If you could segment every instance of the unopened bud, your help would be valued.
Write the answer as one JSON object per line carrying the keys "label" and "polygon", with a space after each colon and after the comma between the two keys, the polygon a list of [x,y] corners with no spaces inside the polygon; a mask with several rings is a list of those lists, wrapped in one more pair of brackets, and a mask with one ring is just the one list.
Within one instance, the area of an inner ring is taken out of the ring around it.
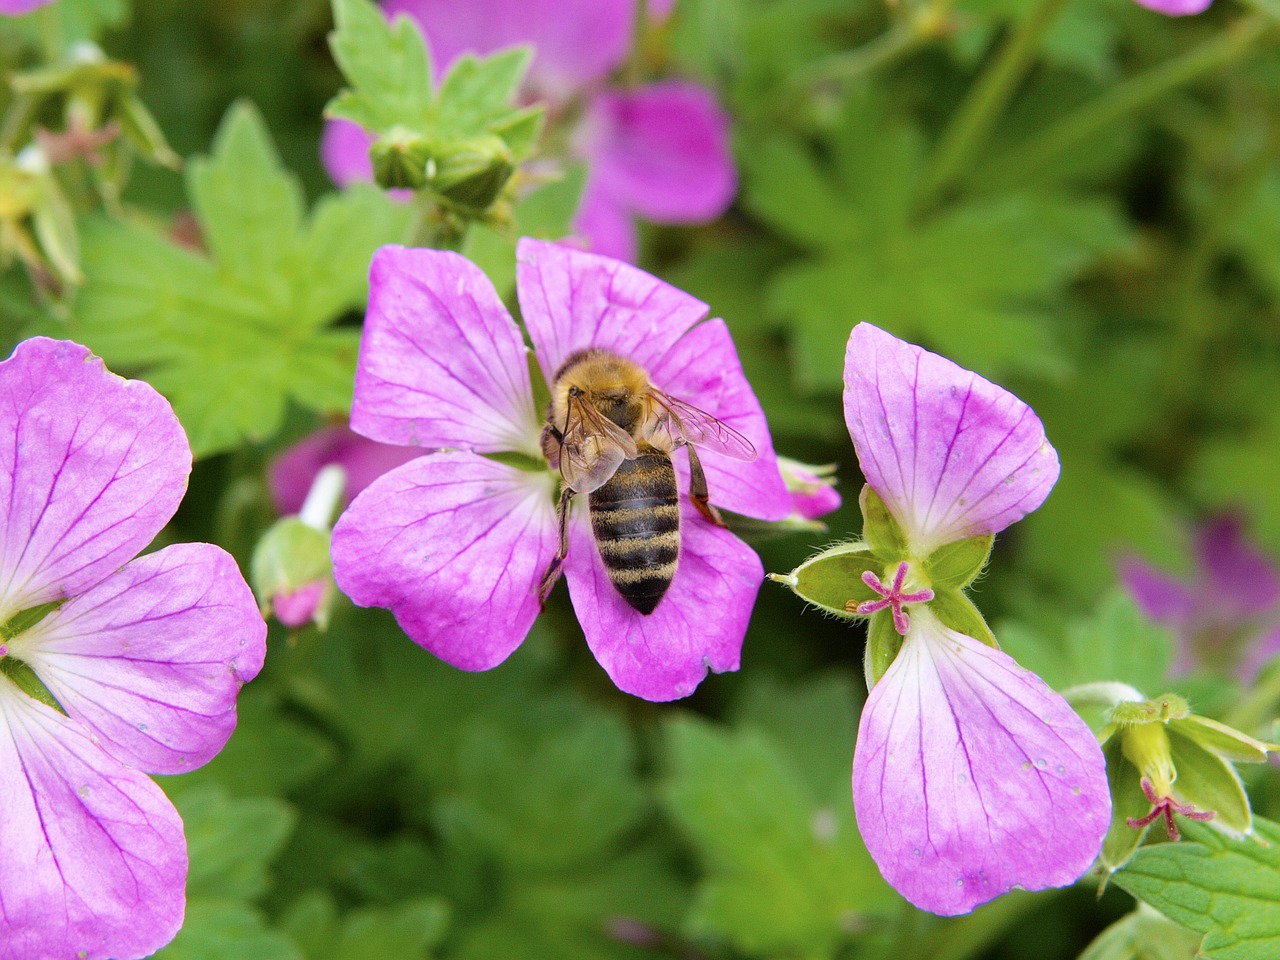
{"label": "unopened bud", "polygon": [[429,183],[434,191],[455,206],[467,212],[480,213],[487,211],[499,197],[515,170],[514,159],[510,150],[502,139],[493,135],[484,135],[447,144],[436,151],[427,167]]}
{"label": "unopened bud", "polygon": [[370,156],[376,182],[385,189],[420,189],[426,184],[428,163],[432,156],[431,145],[425,138],[403,127],[395,127],[376,141],[370,149]]}

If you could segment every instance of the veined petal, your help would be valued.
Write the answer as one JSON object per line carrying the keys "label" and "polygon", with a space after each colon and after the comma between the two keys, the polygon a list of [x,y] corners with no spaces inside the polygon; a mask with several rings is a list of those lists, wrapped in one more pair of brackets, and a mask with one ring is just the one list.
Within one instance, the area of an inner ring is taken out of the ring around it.
{"label": "veined petal", "polygon": [[963,539],[997,533],[1041,505],[1059,476],[1059,461],[1036,414],[1013,394],[952,362],[899,339],[870,324],[861,322],[853,329],[846,348],[844,404],[846,421],[867,482],[877,491],[904,530],[916,555],[924,557],[941,545]]}
{"label": "veined petal", "polygon": [[[736,461],[712,451],[699,452],[713,503],[728,510],[765,520],[781,520],[791,513],[791,497],[782,478],[763,411],[744,374],[725,321],[717,319],[695,326],[648,372],[656,387],[713,415],[745,436],[756,447],[757,459],[751,462]],[[673,456],[679,466],[687,459],[679,449]]]}
{"label": "veined petal", "polygon": [[572,224],[575,238],[581,242],[587,251],[631,263],[636,260],[638,244],[635,225],[629,212],[616,200],[601,190],[596,179],[590,176],[584,188],[582,199]]}
{"label": "veined petal", "polygon": [[300,511],[316,476],[323,466],[336,463],[345,470],[344,500],[348,502],[379,476],[428,451],[417,448],[384,444],[365,438],[341,425],[333,425],[319,429],[287,449],[272,461],[268,473],[269,486],[278,511],[283,515],[295,514]]}
{"label": "veined petal", "polygon": [[27,960],[36,957],[130,960],[148,956],[172,939],[183,921],[187,857],[181,819],[159,787],[142,773],[122,765],[93,744],[76,723],[25,695],[6,679],[0,678],[0,847],[0,960]]}
{"label": "veined petal", "polygon": [[596,188],[624,207],[658,223],[694,223],[710,220],[724,213],[736,195],[737,179],[729,144],[729,120],[709,89],[685,82],[666,82],[624,90],[603,90],[592,101],[583,120],[578,149],[589,162]]}
{"label": "veined petal", "polygon": [[334,119],[326,122],[321,141],[321,159],[326,171],[335,184],[341,187],[356,181],[372,181],[373,169],[369,152],[374,140],[373,136],[356,123],[345,119]]}
{"label": "veined petal", "polygon": [[571,521],[570,550],[564,566],[571,599],[592,653],[621,691],[652,701],[668,701],[690,695],[709,671],[717,673],[738,670],[742,643],[763,574],[763,566],[754,552],[734,535],[702,518],[683,495],[681,501],[681,550],[675,579],[654,611],[646,617],[631,607],[610,583],[590,530],[587,512],[579,507]]}
{"label": "veined petal", "polygon": [[126,380],[108,372],[100,359],[78,344],[39,337],[22,342],[0,369],[0,500],[6,516],[0,526],[0,621],[19,611],[80,592],[104,578],[144,548],[172,516],[185,491],[191,460],[190,446],[168,401],[145,382]]}
{"label": "veined petal", "polygon": [[335,578],[339,587],[359,605],[389,607],[409,638],[452,665],[467,670],[488,670],[505,660],[524,639],[539,611],[537,588],[557,549],[557,525],[553,501],[555,482],[551,473],[530,473],[466,452],[445,452],[419,458],[379,478],[356,499],[334,526],[332,545]]}
{"label": "veined petal", "polygon": [[469,0],[461,4],[453,0],[387,0],[381,5],[388,18],[403,12],[421,25],[430,47],[437,78],[462,53],[487,54],[513,45],[531,44],[537,52],[527,82],[540,96],[561,102],[578,90],[602,79],[621,63],[629,49],[635,0]]}
{"label": "veined petal", "polygon": [[219,752],[236,727],[235,700],[241,686],[259,673],[265,656],[266,627],[251,592],[231,555],[211,544],[177,544],[135,560],[87,592],[71,600],[9,643],[13,653],[28,663],[69,715],[90,730],[104,750],[123,763],[150,773],[177,774],[199,767]]}
{"label": "veined petal", "polygon": [[854,801],[860,833],[886,880],[916,906],[943,915],[961,914],[1016,887],[1032,890],[1069,885],[1086,871],[1098,853],[1109,826],[1110,802],[1102,754],[1091,731],[1056,692],[1005,654],[943,626],[926,605],[912,610],[912,625],[896,660],[871,692],[860,722],[853,772]]}
{"label": "veined petal", "polygon": [[631,360],[650,370],[687,330],[707,314],[707,305],[629,264],[555,244],[524,238],[517,245],[517,289],[523,317],[548,385],[570,354],[589,347],[604,349]]}
{"label": "veined petal", "polygon": [[539,455],[540,424],[534,408],[526,351],[521,335],[487,277],[471,262],[453,252],[385,246],[376,253],[371,266],[370,299],[357,368],[351,422],[355,431],[380,442],[419,447],[454,447],[482,452],[519,451]]}

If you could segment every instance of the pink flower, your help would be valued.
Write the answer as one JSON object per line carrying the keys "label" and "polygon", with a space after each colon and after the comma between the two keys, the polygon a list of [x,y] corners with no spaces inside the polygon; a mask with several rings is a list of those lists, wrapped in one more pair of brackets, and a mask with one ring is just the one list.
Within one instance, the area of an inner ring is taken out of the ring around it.
{"label": "pink flower", "polygon": [[53,0],[0,0],[0,15],[15,16],[26,14],[50,3]]}
{"label": "pink flower", "polygon": [[1183,674],[1201,666],[1234,669],[1242,681],[1251,681],[1261,667],[1280,652],[1280,570],[1245,537],[1241,519],[1232,515],[1211,518],[1194,533],[1195,570],[1188,580],[1177,579],[1132,556],[1120,561],[1120,578],[1141,609],[1152,619],[1173,628],[1179,648],[1174,670]]}
{"label": "pink flower", "polygon": [[[499,665],[522,642],[539,611],[538,587],[558,548],[556,497],[560,477],[544,460],[524,338],[481,270],[449,252],[385,247],[373,259],[370,302],[357,371],[352,428],[379,442],[450,449],[415,459],[371,483],[336,523],[333,536],[334,574],[341,589],[360,605],[389,607],[409,637],[455,667],[481,671]],[[714,504],[762,519],[781,519],[791,511],[762,412],[749,387],[723,320],[703,321],[705,305],[627,264],[527,238],[518,247],[518,297],[529,338],[548,386],[568,357],[588,347],[604,350],[642,366],[654,386],[715,416],[752,441],[759,457],[748,464],[707,452],[701,458]],[[707,521],[681,496],[681,551],[672,586],[652,613],[644,616],[628,605],[608,579],[591,533],[583,496],[570,513],[564,576],[590,649],[620,689],[650,700],[667,700],[689,695],[708,671],[737,670],[742,640],[763,572],[757,555],[728,531]],[[673,457],[683,490],[688,491],[687,459],[679,449]]]}
{"label": "pink flower", "polygon": [[161,789],[145,774],[174,774],[197,768],[219,752],[235,726],[235,694],[261,668],[266,628],[233,558],[213,544],[179,544],[133,559],[169,521],[184,493],[191,462],[190,448],[170,405],[147,384],[114,377],[84,346],[37,337],[24,343],[0,367],[0,496],[8,505],[0,543],[0,805],[0,959],[48,956],[128,960],[149,955],[172,939],[183,920],[187,855],[181,820]]}
{"label": "pink flower", "polygon": [[1171,16],[1184,16],[1202,13],[1211,5],[1212,0],[1136,0],[1139,4],[1152,10]]}
{"label": "pink flower", "polygon": [[[636,253],[635,215],[660,223],[699,223],[722,215],[736,194],[737,180],[729,145],[729,121],[709,91],[694,84],[670,81],[628,88],[602,88],[606,78],[627,56],[634,24],[634,0],[469,0],[465,5],[443,0],[389,0],[382,5],[387,15],[406,14],[422,28],[431,49],[433,66],[439,76],[462,52],[485,54],[517,44],[531,44],[537,49],[524,89],[528,98],[545,100],[558,112],[580,98],[583,111],[570,150],[588,164],[588,179],[574,229],[594,252],[633,261]],[[372,178],[369,135],[349,121],[331,121],[326,128],[322,145],[323,163],[337,184]]]}
{"label": "pink flower", "polygon": [[348,502],[382,474],[426,452],[420,449],[378,443],[354,433],[345,426],[336,424],[320,428],[288,448],[273,460],[268,469],[268,480],[273,500],[279,513],[283,515],[299,513],[318,473],[323,466],[335,464],[343,468],[345,475],[345,497]]}
{"label": "pink flower", "polygon": [[864,580],[881,598],[860,605],[860,613],[883,609],[901,638],[901,650],[870,693],[860,721],[853,771],[854,805],[862,837],[885,878],[914,905],[944,915],[961,914],[1017,886],[1033,890],[1070,884],[1087,870],[1099,851],[1110,821],[1110,802],[1102,754],[1091,731],[1057,693],[998,649],[951,627],[928,579],[930,555],[947,544],[997,533],[1042,504],[1059,475],[1058,459],[1033,411],[1009,392],[939,357],[864,322],[854,328],[847,346],[844,399],[846,419],[867,482],[888,508],[906,543],[882,579],[869,571]]}

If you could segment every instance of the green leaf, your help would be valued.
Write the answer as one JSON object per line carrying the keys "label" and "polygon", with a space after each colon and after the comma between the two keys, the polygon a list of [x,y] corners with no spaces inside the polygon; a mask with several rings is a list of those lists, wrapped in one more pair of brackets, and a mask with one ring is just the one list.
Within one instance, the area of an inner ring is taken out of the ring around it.
{"label": "green leaf", "polygon": [[845,605],[849,602],[857,603],[874,599],[879,595],[861,580],[863,572],[872,571],[879,576],[883,571],[883,562],[871,554],[868,544],[857,542],[831,547],[812,557],[786,575],[771,574],[770,578],[787,586],[799,597],[828,613],[847,619],[856,616],[848,611]]}
{"label": "green leaf", "polygon": [[398,123],[414,128],[423,125],[429,117],[432,103],[432,86],[429,56],[421,31],[410,17],[402,14],[390,24],[377,5],[367,0],[332,0],[336,28],[329,41],[334,58],[353,89],[344,92],[329,105],[327,115],[346,118],[369,130],[384,131]]}
{"label": "green leaf", "polygon": [[392,908],[358,910],[345,917],[331,956],[333,960],[421,960],[425,952],[442,940],[448,926],[449,910],[445,903],[435,898],[417,898],[397,905]]}
{"label": "green leaf", "polygon": [[194,898],[188,901],[184,925],[172,943],[155,955],[156,960],[223,960],[233,957],[237,960],[303,960],[303,956],[289,936],[267,927],[261,914],[247,904],[213,899]]}
{"label": "green leaf", "polygon": [[268,888],[267,866],[283,846],[293,827],[295,818],[291,809],[279,800],[272,798],[235,798],[216,786],[185,787],[181,780],[166,780],[165,784],[185,824],[190,862],[188,889],[190,895],[218,899],[242,900],[256,898]]}
{"label": "green leaf", "polygon": [[1257,839],[1235,840],[1205,824],[1183,823],[1184,841],[1142,848],[1113,879],[1118,885],[1178,923],[1205,935],[1200,954],[1208,960],[1269,960],[1280,954],[1280,911],[1274,908],[1280,900],[1280,825],[1256,817]]}
{"label": "green leaf", "polygon": [[825,792],[815,796],[767,736],[755,730],[726,731],[689,716],[672,721],[667,730],[671,768],[663,794],[670,814],[692,842],[706,870],[687,922],[693,935],[722,937],[748,954],[827,955],[859,918],[901,910],[899,897],[884,883],[857,835],[849,799],[847,772]]}
{"label": "green leaf", "polygon": [[104,358],[112,368],[142,374],[172,401],[198,458],[273,436],[280,430],[289,400],[322,414],[348,411],[358,347],[357,330],[332,330],[330,325],[365,300],[369,259],[378,245],[402,239],[410,212],[369,185],[323,199],[307,219],[297,182],[283,169],[257,112],[243,104],[231,108],[219,131],[212,156],[191,163],[187,183],[210,254],[191,251],[142,226],[98,219],[85,221],[83,263],[88,281],[77,302],[69,332]]}
{"label": "green leaf", "polygon": [[1138,909],[1117,921],[1101,933],[1080,956],[1078,960],[1196,960],[1201,942],[1201,936],[1167,919],[1144,905],[1140,905]]}

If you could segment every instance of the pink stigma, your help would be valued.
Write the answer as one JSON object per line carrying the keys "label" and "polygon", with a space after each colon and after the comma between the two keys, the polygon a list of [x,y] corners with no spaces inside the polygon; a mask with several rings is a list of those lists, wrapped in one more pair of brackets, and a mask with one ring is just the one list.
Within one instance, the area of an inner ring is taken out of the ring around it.
{"label": "pink stigma", "polygon": [[891,608],[895,630],[904,637],[910,629],[910,617],[904,609],[905,604],[931,601],[936,596],[930,588],[911,593],[903,593],[902,588],[909,566],[908,562],[901,562],[896,571],[891,586],[886,587],[872,570],[865,571],[861,578],[865,584],[880,595],[881,599],[866,601],[857,605],[855,612],[862,615],[870,615],[886,608]]}
{"label": "pink stigma", "polygon": [[1137,830],[1145,827],[1163,815],[1170,841],[1181,840],[1172,815],[1176,813],[1196,821],[1202,822],[1214,819],[1215,811],[1197,811],[1193,805],[1177,802],[1171,797],[1161,797],[1156,794],[1152,782],[1144,776],[1141,780],[1141,786],[1146,797],[1153,805],[1151,812],[1141,818],[1127,818],[1127,825]]}

